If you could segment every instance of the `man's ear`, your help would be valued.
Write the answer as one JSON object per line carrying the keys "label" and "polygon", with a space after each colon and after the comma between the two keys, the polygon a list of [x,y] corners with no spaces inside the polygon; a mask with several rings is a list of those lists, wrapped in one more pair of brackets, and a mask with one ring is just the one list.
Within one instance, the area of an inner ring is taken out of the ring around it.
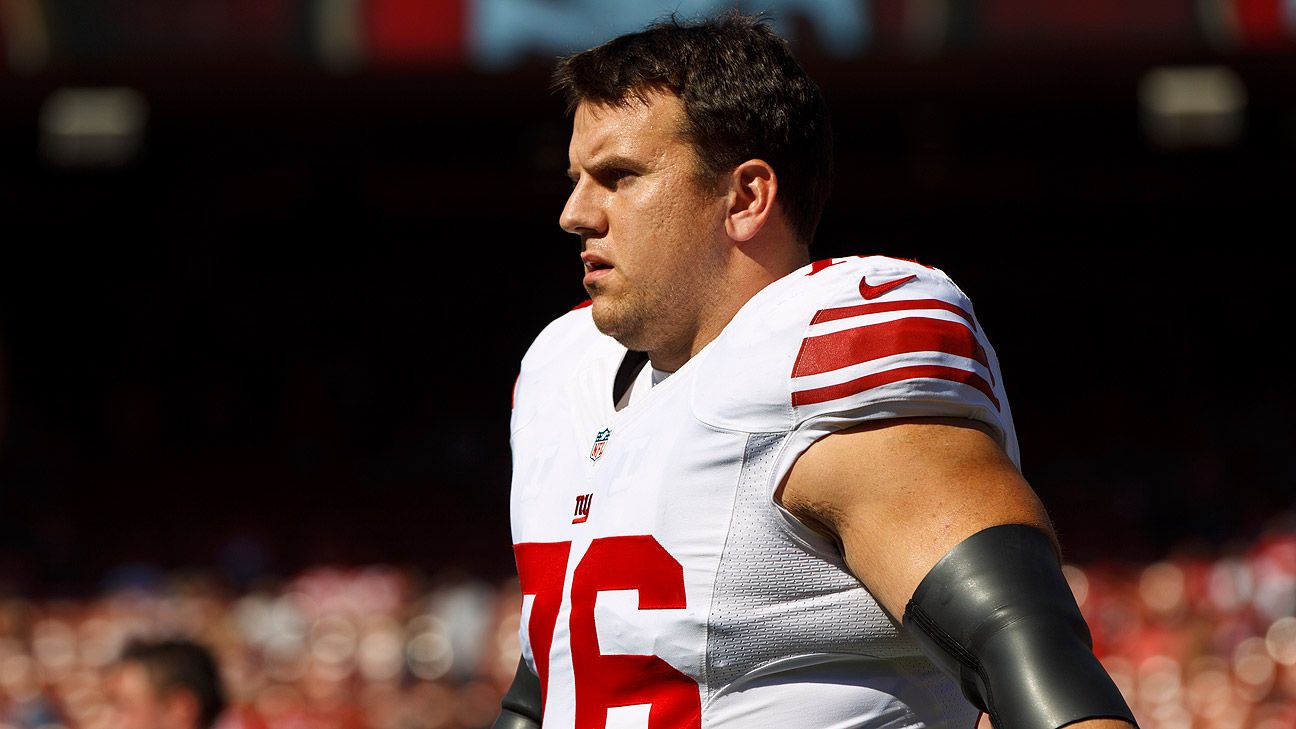
{"label": "man's ear", "polygon": [[749,240],[761,230],[774,210],[774,203],[777,195],[778,183],[774,170],[767,162],[759,159],[752,159],[738,165],[731,174],[729,207],[725,221],[726,232],[733,240],[741,242]]}

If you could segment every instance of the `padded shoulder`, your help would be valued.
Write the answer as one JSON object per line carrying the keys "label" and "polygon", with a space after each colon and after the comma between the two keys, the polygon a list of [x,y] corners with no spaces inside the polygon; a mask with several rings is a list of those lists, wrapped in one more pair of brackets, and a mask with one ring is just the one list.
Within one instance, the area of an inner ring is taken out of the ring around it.
{"label": "padded shoulder", "polygon": [[696,417],[716,427],[751,432],[774,432],[798,429],[813,421],[834,420],[833,429],[868,420],[892,417],[970,417],[990,424],[1010,452],[1016,450],[995,356],[977,321],[970,301],[942,271],[910,261],[880,256],[823,260],[778,280],[747,303],[714,344],[693,397]]}
{"label": "padded shoulder", "polygon": [[625,352],[615,341],[599,332],[593,322],[590,308],[583,305],[554,320],[537,336],[523,358],[513,395],[513,411],[511,421],[511,432],[516,432],[526,425],[543,407],[541,400],[544,395],[561,391],[560,385],[572,377],[590,359],[607,354]]}

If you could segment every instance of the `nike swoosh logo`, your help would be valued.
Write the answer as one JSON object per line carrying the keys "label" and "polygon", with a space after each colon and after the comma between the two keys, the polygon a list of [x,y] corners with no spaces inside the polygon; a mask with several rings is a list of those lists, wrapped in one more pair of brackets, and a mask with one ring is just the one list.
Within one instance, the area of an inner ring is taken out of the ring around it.
{"label": "nike swoosh logo", "polygon": [[859,286],[860,292],[864,299],[870,300],[875,299],[895,289],[916,277],[916,275],[910,275],[902,278],[875,285],[871,285],[867,283],[866,277],[862,277]]}

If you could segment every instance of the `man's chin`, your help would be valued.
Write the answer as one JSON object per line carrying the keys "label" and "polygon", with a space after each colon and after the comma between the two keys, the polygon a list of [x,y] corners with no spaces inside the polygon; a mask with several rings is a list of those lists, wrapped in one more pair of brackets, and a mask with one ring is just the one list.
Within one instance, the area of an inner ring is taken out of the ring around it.
{"label": "man's chin", "polygon": [[592,316],[597,329],[603,334],[614,339],[623,346],[633,350],[646,351],[646,346],[642,339],[642,327],[634,325],[623,312],[619,312],[605,300],[597,297],[593,299]]}
{"label": "man's chin", "polygon": [[605,308],[601,308],[596,299],[592,308],[592,316],[596,327],[602,334],[619,340],[623,336],[619,318],[607,312]]}

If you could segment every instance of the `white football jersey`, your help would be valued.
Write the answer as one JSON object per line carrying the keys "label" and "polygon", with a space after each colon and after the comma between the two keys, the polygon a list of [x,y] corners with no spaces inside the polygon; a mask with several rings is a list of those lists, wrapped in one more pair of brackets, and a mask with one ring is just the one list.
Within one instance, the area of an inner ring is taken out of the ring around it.
{"label": "white football jersey", "polygon": [[613,381],[628,351],[596,329],[589,308],[577,308],[546,327],[525,356],[515,393],[511,432],[514,461],[511,502],[513,544],[524,598],[521,632],[524,657],[542,681],[545,729],[603,729],[930,727],[974,728],[978,714],[950,681],[936,671],[846,567],[835,545],[799,522],[774,502],[775,491],[799,455],[826,434],[869,420],[921,416],[967,417],[989,424],[1015,463],[1018,448],[996,358],[964,295],[943,272],[908,261],[875,256],[819,261],[771,284],[746,303],[721,334],[675,373],[619,411],[613,407]]}

